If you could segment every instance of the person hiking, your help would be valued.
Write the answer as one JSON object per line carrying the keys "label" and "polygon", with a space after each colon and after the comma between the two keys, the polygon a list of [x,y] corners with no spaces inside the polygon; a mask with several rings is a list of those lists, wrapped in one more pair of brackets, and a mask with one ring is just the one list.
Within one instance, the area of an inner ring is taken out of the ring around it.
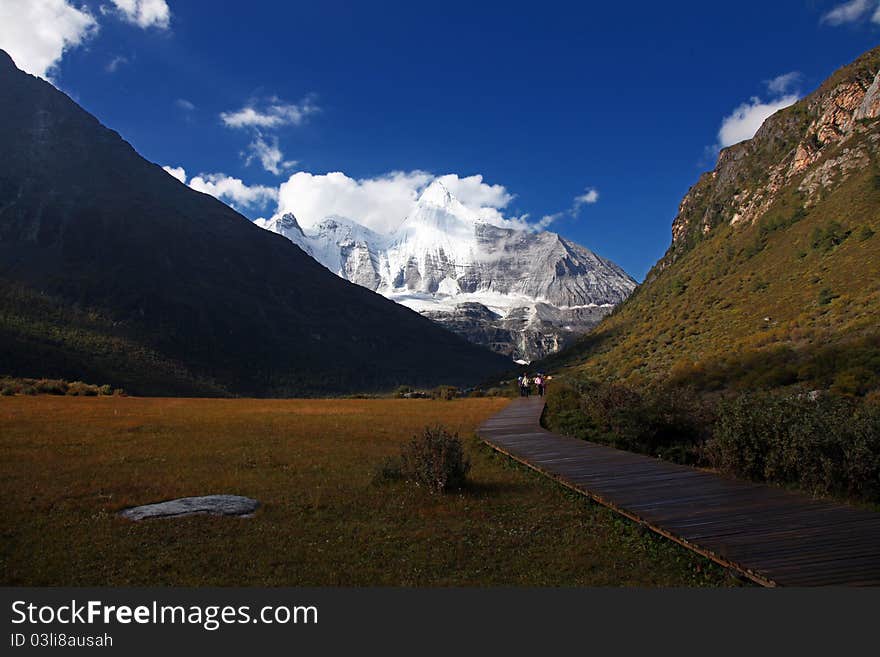
{"label": "person hiking", "polygon": [[525,375],[523,374],[519,376],[517,380],[519,389],[520,396],[523,397],[525,396],[525,385],[524,383]]}
{"label": "person hiking", "polygon": [[523,374],[521,384],[521,396],[528,397],[530,392],[530,382],[529,378],[527,374]]}
{"label": "person hiking", "polygon": [[545,380],[542,374],[539,373],[535,378],[535,382],[537,390],[539,397],[544,397],[545,384],[544,382]]}

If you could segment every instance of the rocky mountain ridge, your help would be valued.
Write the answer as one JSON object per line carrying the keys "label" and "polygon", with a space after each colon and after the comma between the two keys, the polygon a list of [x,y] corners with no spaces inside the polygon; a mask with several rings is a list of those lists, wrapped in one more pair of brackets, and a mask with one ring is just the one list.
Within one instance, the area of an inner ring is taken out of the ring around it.
{"label": "rocky mountain ridge", "polygon": [[780,192],[796,180],[798,200],[805,211],[814,206],[852,172],[868,166],[874,159],[879,136],[873,131],[871,122],[880,115],[880,55],[876,49],[865,54],[827,80],[815,91],[800,101],[768,118],[753,138],[721,150],[715,169],[703,175],[682,200],[672,226],[672,245],[648,277],[649,281],[720,225],[752,224],[765,214],[779,198]]}

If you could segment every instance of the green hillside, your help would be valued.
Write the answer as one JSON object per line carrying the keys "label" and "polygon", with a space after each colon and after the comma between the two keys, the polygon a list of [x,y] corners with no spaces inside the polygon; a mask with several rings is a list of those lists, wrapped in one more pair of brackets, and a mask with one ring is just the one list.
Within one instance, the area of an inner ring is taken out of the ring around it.
{"label": "green hillside", "polygon": [[673,226],[673,243],[636,292],[588,336],[540,365],[558,375],[551,390],[545,422],[554,430],[673,460],[713,467],[735,476],[799,487],[814,493],[880,503],[880,74],[880,48],[836,73],[809,97],[767,119],[753,139],[721,151],[716,169],[702,176],[683,200]]}
{"label": "green hillside", "polygon": [[[829,107],[839,111],[841,95],[863,103],[880,65],[880,50],[874,50],[839,72],[808,98],[770,118],[755,138],[724,151],[714,172],[705,175],[690,191],[674,224],[674,243],[633,296],[595,330],[570,349],[549,360],[547,366],[638,385],[659,380],[690,384],[702,389],[773,387],[795,384],[861,394],[880,387],[880,120],[875,116],[852,121],[832,136],[829,131]],[[730,221],[755,196],[765,204],[752,220]],[[788,175],[800,148],[815,149],[813,161],[793,175]]]}

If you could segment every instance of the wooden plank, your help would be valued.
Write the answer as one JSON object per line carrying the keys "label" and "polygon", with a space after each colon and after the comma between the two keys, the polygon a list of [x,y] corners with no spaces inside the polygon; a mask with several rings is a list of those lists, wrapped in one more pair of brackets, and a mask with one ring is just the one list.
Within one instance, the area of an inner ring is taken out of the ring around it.
{"label": "wooden plank", "polygon": [[831,585],[867,586],[880,584],[880,514],[765,485],[737,480],[714,473],[552,433],[539,426],[545,402],[537,397],[515,400],[477,430],[482,439],[494,449],[644,525],[667,538],[739,572],[764,586],[787,585],[808,586]]}

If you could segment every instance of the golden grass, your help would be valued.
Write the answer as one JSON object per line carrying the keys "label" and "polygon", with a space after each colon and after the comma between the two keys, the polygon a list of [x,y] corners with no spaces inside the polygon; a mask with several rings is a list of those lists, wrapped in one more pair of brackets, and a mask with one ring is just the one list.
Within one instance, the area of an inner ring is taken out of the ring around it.
{"label": "golden grass", "polygon": [[[473,437],[473,429],[507,402],[501,399],[430,400],[252,400],[236,399],[76,398],[43,396],[0,398],[0,475],[2,495],[0,571],[4,585],[670,585],[707,585],[732,583],[720,569],[675,545],[645,533],[632,524],[492,452]],[[470,489],[455,495],[433,496],[407,483],[375,484],[372,477],[377,465],[425,425],[439,422],[461,433],[473,462]],[[202,517],[133,523],[115,516],[124,507],[177,497],[212,493],[235,493],[257,498],[263,505],[253,519]]]}

